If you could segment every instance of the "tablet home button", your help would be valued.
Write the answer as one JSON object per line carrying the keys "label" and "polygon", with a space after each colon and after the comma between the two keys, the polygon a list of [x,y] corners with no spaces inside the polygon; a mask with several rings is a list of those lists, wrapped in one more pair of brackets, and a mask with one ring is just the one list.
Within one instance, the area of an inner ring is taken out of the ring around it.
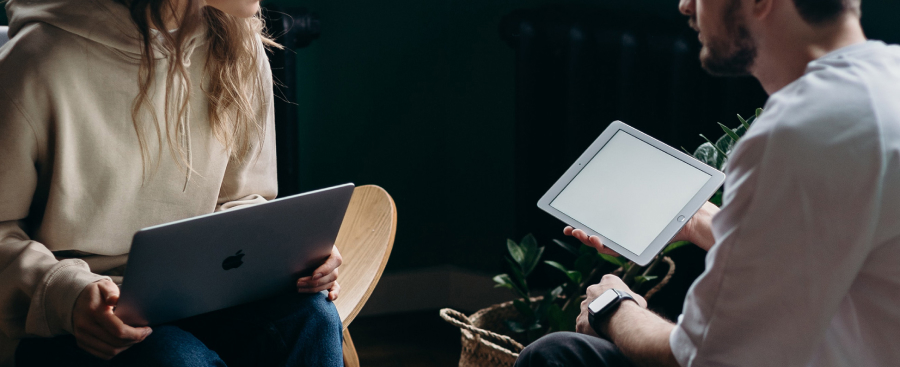
{"label": "tablet home button", "polygon": [[685,220],[685,216],[683,215],[681,215],[677,217],[677,221],[680,222],[684,222]]}

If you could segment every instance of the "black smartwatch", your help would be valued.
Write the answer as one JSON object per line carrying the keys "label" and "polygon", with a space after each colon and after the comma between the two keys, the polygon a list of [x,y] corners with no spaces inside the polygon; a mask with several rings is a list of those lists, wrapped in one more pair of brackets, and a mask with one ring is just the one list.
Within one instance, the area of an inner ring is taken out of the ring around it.
{"label": "black smartwatch", "polygon": [[589,319],[589,323],[596,333],[600,335],[604,335],[601,329],[600,323],[610,316],[619,306],[623,300],[630,300],[638,303],[629,293],[615,289],[609,289],[603,293],[588,305]]}

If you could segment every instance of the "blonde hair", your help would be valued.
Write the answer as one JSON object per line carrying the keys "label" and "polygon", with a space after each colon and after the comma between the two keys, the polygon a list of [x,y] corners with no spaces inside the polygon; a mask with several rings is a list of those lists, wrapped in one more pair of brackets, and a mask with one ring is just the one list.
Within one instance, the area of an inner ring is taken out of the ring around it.
{"label": "blonde hair", "polygon": [[[266,34],[261,11],[247,19],[232,16],[210,6],[201,6],[199,0],[185,0],[184,9],[176,9],[173,0],[122,0],[129,7],[132,20],[136,24],[142,40],[142,48],[138,80],[139,90],[132,107],[132,118],[145,168],[151,160],[149,149],[144,137],[146,125],[141,118],[142,111],[147,110],[155,127],[159,149],[157,157],[161,159],[164,134],[176,162],[185,169],[189,180],[192,169],[189,148],[175,142],[189,132],[185,122],[190,111],[189,100],[193,86],[186,68],[190,55],[185,55],[194,34],[205,28],[208,48],[203,77],[207,87],[203,90],[209,101],[207,108],[211,130],[229,153],[229,158],[240,163],[253,148],[255,140],[260,145],[265,135],[266,89],[263,72],[264,57],[259,57],[262,47],[281,47]],[[161,131],[157,114],[151,103],[151,89],[156,71],[155,48],[160,48],[168,63],[165,80],[164,109],[165,132]],[[178,29],[171,32],[154,30],[166,30],[166,18],[177,21]]]}

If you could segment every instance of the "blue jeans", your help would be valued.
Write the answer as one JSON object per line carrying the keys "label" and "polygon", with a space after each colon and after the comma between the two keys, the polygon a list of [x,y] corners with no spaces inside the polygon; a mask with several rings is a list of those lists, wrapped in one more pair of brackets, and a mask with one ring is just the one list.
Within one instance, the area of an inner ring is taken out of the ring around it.
{"label": "blue jeans", "polygon": [[22,340],[16,351],[16,367],[41,366],[86,366],[93,367],[136,366],[330,366],[343,366],[342,349],[342,324],[336,308],[326,297],[324,293],[308,294],[291,293],[273,298],[217,311],[168,324],[155,326],[151,335],[109,361],[104,361],[89,354],[77,347],[74,337],[69,335],[52,338],[31,338]]}

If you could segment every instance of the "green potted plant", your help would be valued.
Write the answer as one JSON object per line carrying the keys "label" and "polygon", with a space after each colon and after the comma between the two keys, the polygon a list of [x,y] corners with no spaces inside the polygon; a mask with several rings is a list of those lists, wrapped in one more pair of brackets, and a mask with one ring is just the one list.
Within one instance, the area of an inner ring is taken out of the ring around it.
{"label": "green potted plant", "polygon": [[[512,366],[519,352],[527,344],[548,333],[558,331],[574,331],[576,318],[587,287],[598,282],[601,276],[608,273],[617,274],[634,290],[649,299],[668,282],[675,270],[675,264],[667,255],[676,249],[689,244],[686,240],[669,244],[646,268],[617,257],[599,253],[594,248],[581,244],[575,246],[560,240],[552,240],[573,255],[567,265],[551,260],[542,260],[545,247],[539,246],[535,237],[529,234],[520,241],[507,240],[506,245],[508,253],[505,260],[510,272],[495,276],[496,287],[510,289],[517,299],[480,310],[470,316],[448,309],[441,310],[442,318],[461,329],[463,334],[463,349],[459,366]],[[705,142],[692,153],[683,148],[686,152],[701,161],[722,171],[727,165],[728,157],[736,144],[763,110],[757,109],[755,115],[746,120],[738,114],[740,126],[731,128],[719,123],[725,134],[714,142],[701,134]],[[541,292],[530,289],[528,278],[538,266],[550,266],[565,275],[563,283]],[[722,193],[721,188],[709,201],[721,206]],[[665,269],[659,266],[662,262],[667,265]]]}

